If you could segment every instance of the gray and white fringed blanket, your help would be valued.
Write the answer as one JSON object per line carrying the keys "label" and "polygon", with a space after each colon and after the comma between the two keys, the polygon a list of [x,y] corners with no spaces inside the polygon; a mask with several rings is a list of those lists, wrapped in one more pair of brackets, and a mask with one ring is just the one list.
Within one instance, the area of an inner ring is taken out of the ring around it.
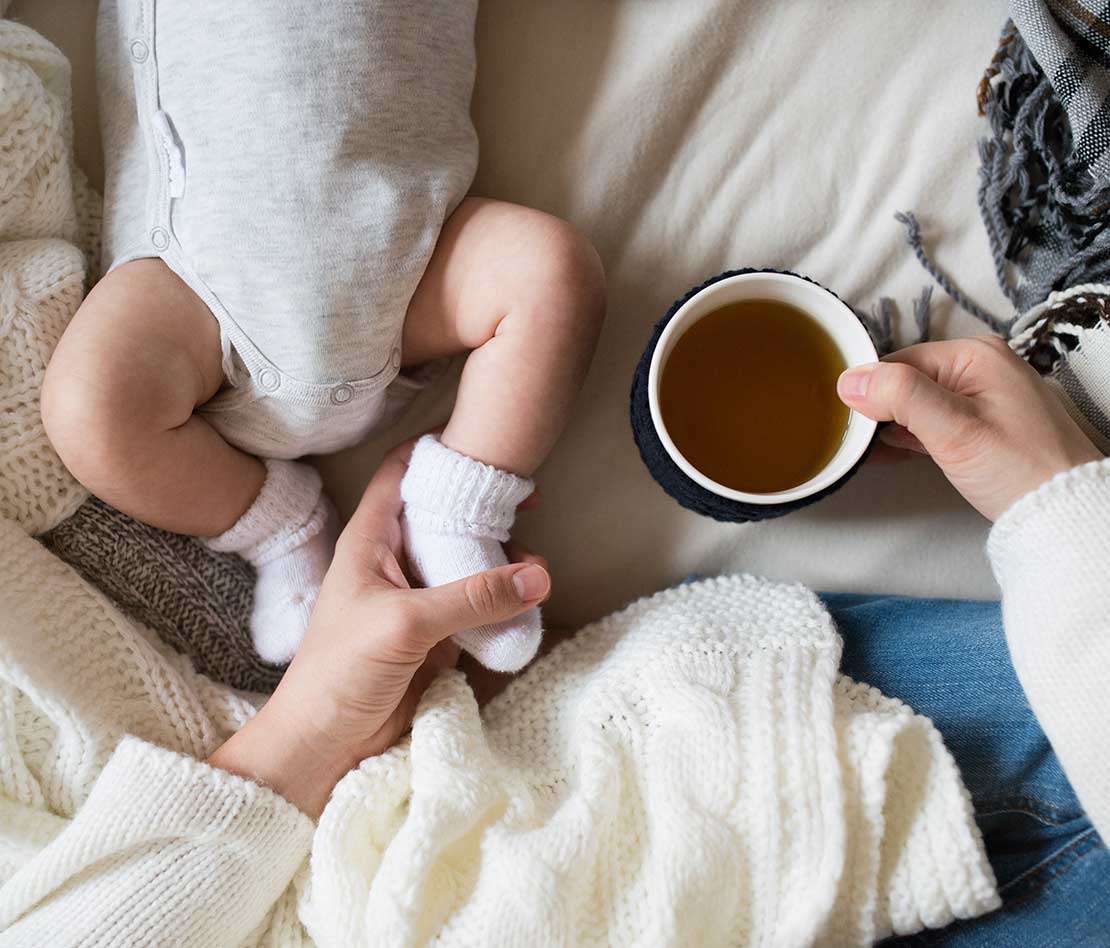
{"label": "gray and white fringed blanket", "polygon": [[1104,0],[1010,0],[1010,10],[1013,23],[1051,85],[1069,120],[1076,171],[1085,170],[1095,179],[1105,180],[1110,172],[1110,5]]}
{"label": "gray and white fringed blanket", "polygon": [[997,278],[1016,313],[997,316],[967,297],[926,255],[919,224],[913,214],[896,215],[907,228],[907,239],[922,264],[958,304],[1002,335],[1008,335],[1018,315],[1044,302],[1050,293],[1078,285],[1110,282],[1110,76],[1110,5],[1104,0],[1011,0],[1012,20],[1005,23],[998,47],[979,85],[979,108],[990,124],[990,134],[980,142],[980,212],[990,240]]}
{"label": "gray and white fringed blanket", "polygon": [[[1010,0],[1010,17],[978,89],[979,108],[990,124],[990,134],[980,144],[979,210],[988,234],[998,281],[1015,311],[998,316],[973,301],[928,257],[918,220],[910,213],[896,215],[906,228],[908,242],[923,266],[957,303],[1003,337],[1055,387],[1074,416],[1103,451],[1110,451],[1110,74],[1110,4],[1105,0]],[[927,298],[923,298],[915,315],[921,339],[928,335]],[[889,325],[889,302],[876,314]]]}

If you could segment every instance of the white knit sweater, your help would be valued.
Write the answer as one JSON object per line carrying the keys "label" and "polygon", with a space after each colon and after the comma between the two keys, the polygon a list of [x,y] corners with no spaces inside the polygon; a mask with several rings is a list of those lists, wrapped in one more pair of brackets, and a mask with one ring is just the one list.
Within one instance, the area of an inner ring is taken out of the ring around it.
{"label": "white knit sweater", "polygon": [[[272,792],[199,762],[254,713],[257,699],[212,683],[144,628],[134,625],[32,537],[70,512],[83,495],[48,448],[36,411],[44,362],[80,295],[81,263],[64,131],[64,59],[31,32],[0,21],[0,570],[0,945],[335,945],[746,945],[855,945],[986,911],[998,903],[964,789],[933,727],[904,706],[836,675],[840,639],[812,593],[747,577],[720,579],[660,594],[582,631],[513,684],[479,716],[472,694],[455,672],[439,678],[424,698],[409,742],[353,771],[338,785],[317,826]],[[1068,473],[1021,502],[994,528],[990,550],[1005,594],[1007,627],[1019,672],[1081,798],[1104,833],[1110,828],[1110,707],[1101,678],[1110,656],[1103,578],[1110,572],[1110,461]]]}

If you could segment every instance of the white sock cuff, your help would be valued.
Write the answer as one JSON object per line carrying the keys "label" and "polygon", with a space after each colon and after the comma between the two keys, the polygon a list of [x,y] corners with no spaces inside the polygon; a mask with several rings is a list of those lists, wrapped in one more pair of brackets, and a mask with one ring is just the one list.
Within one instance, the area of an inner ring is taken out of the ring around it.
{"label": "white sock cuff", "polygon": [[207,546],[217,552],[233,552],[241,555],[255,566],[261,565],[300,545],[322,530],[327,520],[327,504],[322,491],[322,482],[317,471],[308,465],[284,460],[265,459],[266,475],[262,488],[252,504],[234,525],[221,535],[207,540]]}
{"label": "white sock cuff", "polygon": [[416,528],[439,533],[454,533],[489,537],[502,542],[507,541],[517,507],[534,489],[533,482],[461,454],[443,445],[435,436],[426,435],[417,442],[401,485],[406,517]]}

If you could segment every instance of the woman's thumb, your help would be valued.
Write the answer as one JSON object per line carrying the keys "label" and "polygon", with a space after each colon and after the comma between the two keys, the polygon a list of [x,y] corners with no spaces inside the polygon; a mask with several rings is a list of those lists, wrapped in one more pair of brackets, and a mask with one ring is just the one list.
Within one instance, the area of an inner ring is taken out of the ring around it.
{"label": "woman's thumb", "polygon": [[551,589],[550,577],[544,568],[535,564],[513,564],[484,571],[447,584],[414,591],[413,597],[421,614],[421,626],[429,632],[434,644],[457,632],[510,619],[543,601]]}
{"label": "woman's thumb", "polygon": [[877,421],[894,421],[914,434],[930,453],[952,437],[956,427],[966,418],[967,406],[964,399],[945,388],[918,368],[905,362],[878,362],[849,369],[840,376],[837,383],[837,392],[843,402],[851,408]]}

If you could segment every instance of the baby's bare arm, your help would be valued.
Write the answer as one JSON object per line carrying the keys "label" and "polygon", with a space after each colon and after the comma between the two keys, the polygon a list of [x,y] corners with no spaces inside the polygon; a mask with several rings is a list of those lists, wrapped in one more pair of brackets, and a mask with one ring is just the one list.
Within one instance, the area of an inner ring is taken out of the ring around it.
{"label": "baby's bare arm", "polygon": [[445,225],[430,263],[407,311],[403,340],[403,360],[408,367],[442,356],[470,351],[461,380],[456,405],[441,439],[455,451],[516,474],[529,477],[546,457],[563,428],[594,351],[605,310],[604,278],[599,258],[590,243],[569,224],[544,213],[503,202],[471,198],[462,203]]}
{"label": "baby's bare arm", "polygon": [[215,395],[223,379],[219,326],[204,302],[159,259],[133,261],[112,271],[95,286],[68,326],[50,362],[43,387],[42,410],[47,433],[66,466],[92,493],[129,515],[163,529],[200,536],[214,536],[231,527],[257,496],[266,473],[260,461],[228,445],[193,409]]}

